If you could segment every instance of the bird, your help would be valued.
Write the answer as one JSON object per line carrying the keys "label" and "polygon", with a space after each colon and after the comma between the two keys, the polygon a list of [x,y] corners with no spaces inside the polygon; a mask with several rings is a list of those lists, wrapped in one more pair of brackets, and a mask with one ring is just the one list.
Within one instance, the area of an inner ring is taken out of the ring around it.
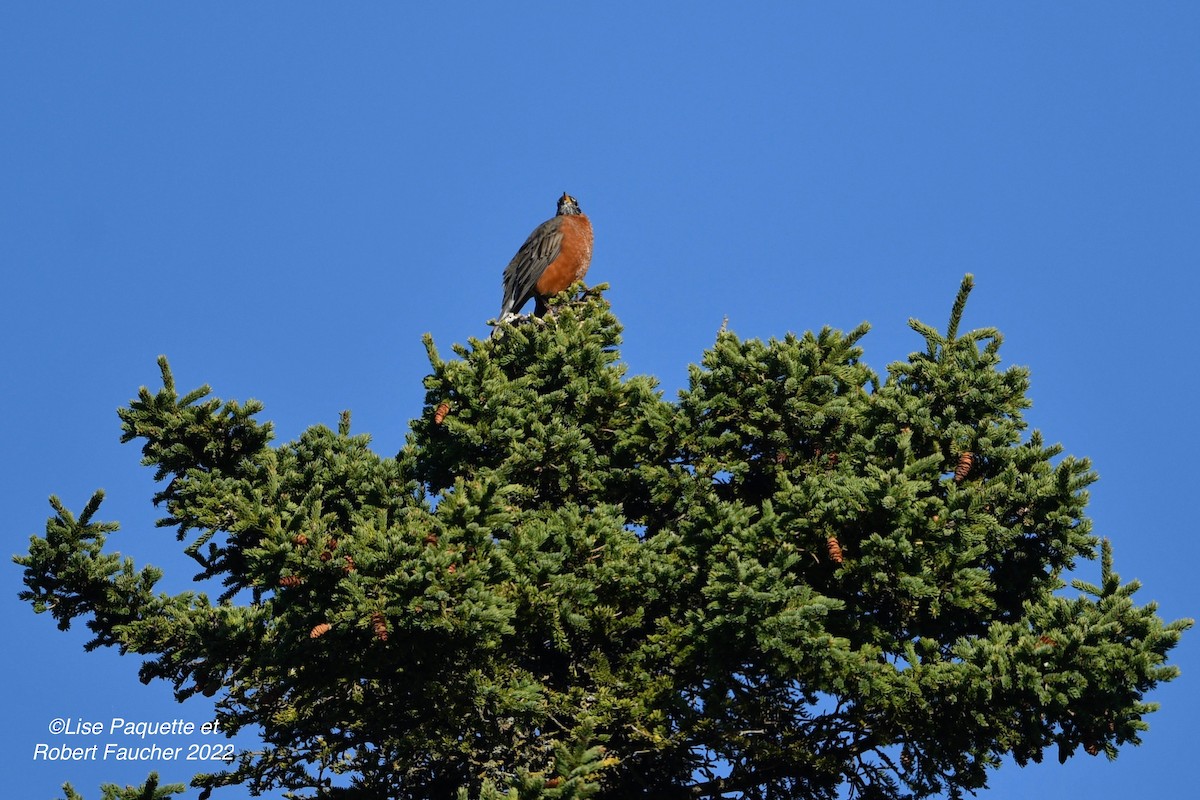
{"label": "bird", "polygon": [[567,289],[574,283],[583,279],[590,265],[593,247],[593,230],[588,217],[583,214],[576,199],[564,192],[557,204],[557,215],[542,223],[529,236],[505,269],[503,277],[503,300],[499,319],[503,321],[514,316],[531,298],[535,300],[535,316],[542,317],[548,309],[547,299]]}

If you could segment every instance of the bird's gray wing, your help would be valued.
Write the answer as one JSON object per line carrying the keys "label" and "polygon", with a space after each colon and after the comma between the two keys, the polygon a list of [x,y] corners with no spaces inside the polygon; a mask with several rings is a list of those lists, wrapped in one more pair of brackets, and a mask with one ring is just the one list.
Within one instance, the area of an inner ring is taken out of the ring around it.
{"label": "bird's gray wing", "polygon": [[559,221],[557,217],[543,223],[532,232],[505,269],[503,279],[504,296],[502,304],[501,317],[517,311],[534,295],[536,283],[548,267],[560,254],[562,247],[562,235]]}

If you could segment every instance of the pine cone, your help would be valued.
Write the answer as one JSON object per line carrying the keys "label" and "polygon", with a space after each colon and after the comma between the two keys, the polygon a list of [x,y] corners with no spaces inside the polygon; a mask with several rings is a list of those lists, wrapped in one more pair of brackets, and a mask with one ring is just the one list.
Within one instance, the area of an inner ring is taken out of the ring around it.
{"label": "pine cone", "polygon": [[441,425],[448,414],[450,410],[450,404],[447,402],[441,402],[436,409],[433,418],[435,425]]}
{"label": "pine cone", "polygon": [[829,557],[834,563],[839,564],[843,563],[844,558],[842,549],[836,537],[830,536],[827,541],[827,548]]}
{"label": "pine cone", "polygon": [[303,533],[298,533],[293,537],[293,541],[295,545],[302,546],[307,545],[309,540],[307,536]]}
{"label": "pine cone", "polygon": [[344,571],[348,573],[355,571],[356,567],[355,561],[351,555],[344,555]]}
{"label": "pine cone", "polygon": [[1100,745],[1095,741],[1088,741],[1084,743],[1084,749],[1089,755],[1094,756],[1098,755],[1101,749]]}
{"label": "pine cone", "polygon": [[954,480],[959,483],[966,478],[973,466],[975,455],[971,452],[967,451],[960,454],[954,473]]}
{"label": "pine cone", "polygon": [[310,638],[318,638],[327,632],[332,628],[332,625],[326,622],[323,622],[313,627],[310,632]]}
{"label": "pine cone", "polygon": [[388,629],[385,617],[381,612],[377,611],[372,614],[371,619],[372,629],[376,638],[382,641],[387,641],[388,637]]}
{"label": "pine cone", "polygon": [[283,587],[295,587],[300,585],[303,583],[303,579],[299,576],[295,575],[289,575],[279,578],[279,585]]}
{"label": "pine cone", "polygon": [[424,538],[424,542],[429,545],[437,544],[438,540],[438,536],[433,533],[428,533]]}

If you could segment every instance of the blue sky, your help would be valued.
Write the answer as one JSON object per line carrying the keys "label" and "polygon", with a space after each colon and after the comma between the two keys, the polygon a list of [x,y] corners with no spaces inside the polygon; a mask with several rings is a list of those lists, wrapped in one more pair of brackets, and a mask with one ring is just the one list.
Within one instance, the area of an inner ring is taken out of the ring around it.
{"label": "blue sky", "polygon": [[[485,332],[500,303],[500,272],[564,190],[577,197],[597,230],[591,281],[611,283],[610,299],[627,329],[623,355],[632,372],[654,374],[672,395],[726,317],[736,333],[759,337],[871,321],[865,359],[878,371],[921,346],[908,317],[943,326],[963,272],[978,279],[963,325],[1000,327],[1007,361],[1032,368],[1031,423],[1099,471],[1090,506],[1097,532],[1113,539],[1119,573],[1145,582],[1139,601],[1158,600],[1167,619],[1198,615],[1195,479],[1196,230],[1200,209],[1200,5],[1192,3],[729,3],[478,4],[151,3],[81,4],[16,2],[0,5],[0,332],[3,336],[4,540],[15,554],[43,527],[51,492],[78,510],[97,487],[109,492],[101,516],[123,523],[110,546],[168,569],[162,588],[182,591],[192,573],[169,532],[153,529],[152,482],[135,446],[121,446],[115,409],[157,378],[156,355],[168,354],[182,389],[210,382],[218,396],[261,399],[284,441],[351,408],[356,432],[370,432],[380,453],[394,454],[423,401],[421,333],[431,331],[442,348]],[[0,750],[8,797],[49,798],[69,779],[92,800],[101,781],[134,782],[156,767],[166,780],[185,780],[196,770],[182,761],[106,766],[33,762],[32,751],[54,717],[207,720],[203,704],[175,705],[166,686],[138,684],[135,659],[81,651],[86,631],[63,633],[16,601],[21,570],[10,565],[0,606],[8,641],[0,672],[8,693]],[[1112,762],[1088,758],[996,773],[991,797],[1119,798],[1146,791],[1181,797],[1191,786],[1200,657],[1194,632],[1173,654],[1184,675],[1151,698],[1164,703],[1142,745]]]}

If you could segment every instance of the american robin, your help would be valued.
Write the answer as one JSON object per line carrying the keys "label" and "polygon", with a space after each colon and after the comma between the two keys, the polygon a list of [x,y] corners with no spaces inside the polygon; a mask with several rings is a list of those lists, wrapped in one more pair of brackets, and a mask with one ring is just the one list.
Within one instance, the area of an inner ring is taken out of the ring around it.
{"label": "american robin", "polygon": [[564,192],[557,205],[557,215],[538,226],[530,235],[505,269],[503,279],[504,292],[500,320],[504,320],[519,311],[531,297],[535,299],[535,315],[542,316],[547,310],[546,299],[565,290],[574,283],[583,279],[590,265],[593,246],[593,231],[589,220],[581,211],[577,200]]}

